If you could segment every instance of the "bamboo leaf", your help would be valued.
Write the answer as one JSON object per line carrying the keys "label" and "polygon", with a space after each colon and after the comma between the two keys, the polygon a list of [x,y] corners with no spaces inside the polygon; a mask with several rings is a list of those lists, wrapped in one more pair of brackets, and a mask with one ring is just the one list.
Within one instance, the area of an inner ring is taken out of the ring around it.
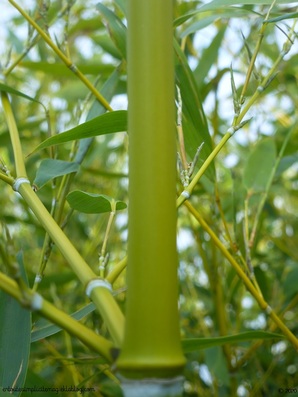
{"label": "bamboo leaf", "polygon": [[[55,325],[44,319],[40,319],[42,320],[37,321],[31,334],[31,342],[35,342],[39,340],[44,339],[61,331],[63,329],[56,325]],[[78,321],[87,316],[87,315],[95,310],[95,306],[93,303],[89,303],[89,304],[80,309],[72,314],[71,315],[74,319],[79,320]]]}
{"label": "bamboo leaf", "polygon": [[122,21],[115,14],[102,4],[98,3],[96,7],[104,16],[107,21],[108,28],[110,35],[119,51],[120,51],[123,58],[126,59],[126,28]]}
{"label": "bamboo leaf", "polygon": [[[20,63],[20,66],[29,70],[34,71],[41,72],[48,76],[52,75],[58,78],[69,78],[76,79],[75,75],[65,64],[61,63],[51,63],[43,61],[36,62],[28,61],[24,61]],[[80,63],[76,64],[76,65],[82,73],[92,75],[105,74],[109,74],[113,70],[113,66],[109,64],[99,63],[86,63],[82,64]]]}
{"label": "bamboo leaf", "polygon": [[122,110],[118,111],[115,111],[98,116],[67,131],[51,137],[47,139],[38,146],[34,151],[40,150],[53,145],[64,143],[71,141],[76,140],[93,137],[106,134],[125,131],[127,130],[127,111]]}
{"label": "bamboo leaf", "polygon": [[[212,151],[212,145],[207,122],[198,90],[193,73],[188,64],[184,54],[175,40],[174,45],[177,58],[176,73],[176,77],[177,83],[180,89],[182,99],[183,121],[182,121],[184,136],[186,150],[191,160],[193,159],[199,146],[204,142],[204,145],[200,154],[199,163],[202,163]],[[206,172],[207,176],[212,179],[214,178],[214,164],[212,163]]]}
{"label": "bamboo leaf", "polygon": [[[6,387],[14,385],[15,388],[19,388],[23,387],[26,377],[30,351],[31,317],[31,312],[23,307],[13,298],[1,290],[0,291],[0,316],[1,320],[0,331],[0,387]],[[23,266],[22,257],[18,255],[18,260],[21,271],[25,278],[25,274]],[[18,396],[22,393],[16,391],[12,392],[12,396]]]}
{"label": "bamboo leaf", "polygon": [[[99,213],[110,212],[113,210],[112,203],[114,199],[108,196],[90,193],[85,192],[77,190],[72,192],[68,194],[67,199],[70,206],[74,209],[84,213]],[[128,206],[124,202],[116,201],[116,210],[121,210],[126,208]]]}
{"label": "bamboo leaf", "polygon": [[244,185],[246,189],[252,192],[261,192],[265,191],[268,182],[271,176],[271,173],[275,163],[276,159],[276,149],[274,141],[270,138],[267,138],[260,141],[254,148],[247,160],[244,168],[243,181]]}
{"label": "bamboo leaf", "polygon": [[[238,6],[243,5],[270,5],[272,4],[272,0],[214,0],[204,5],[198,10],[203,11],[212,10],[220,8],[225,7],[236,5]],[[295,0],[279,0],[278,3],[281,4],[295,3],[297,1]]]}
{"label": "bamboo leaf", "polygon": [[182,340],[182,345],[184,353],[188,353],[217,346],[221,346],[225,344],[239,343],[244,342],[248,342],[252,340],[261,339],[263,340],[284,339],[283,335],[262,331],[251,331],[233,335],[229,336],[225,336],[210,338],[196,338],[186,339]]}
{"label": "bamboo leaf", "polygon": [[[116,92],[119,83],[120,73],[120,68],[116,68],[106,81],[100,91],[102,95],[106,100],[110,102]],[[79,145],[74,161],[81,164],[94,138],[80,139]],[[97,100],[95,100],[90,109],[86,118],[86,121],[90,121],[97,116],[104,114],[106,110],[101,103]]]}
{"label": "bamboo leaf", "polygon": [[273,23],[281,21],[286,19],[290,19],[297,18],[298,16],[298,12],[292,12],[294,13],[290,13],[284,14],[278,17],[268,19],[267,21],[266,19],[266,23]]}
{"label": "bamboo leaf", "polygon": [[[182,38],[186,36],[196,32],[208,26],[219,19],[242,18],[249,15],[253,12],[252,10],[244,9],[237,7],[230,7],[228,11],[222,10],[217,11],[219,12],[201,12],[200,9],[188,15],[190,18],[194,16],[199,16],[199,20],[196,20],[184,29],[181,33],[180,37]],[[176,20],[175,22],[180,24],[180,20]]]}
{"label": "bamboo leaf", "polygon": [[2,91],[10,94],[19,96],[29,100],[37,103],[43,106],[44,110],[45,109],[44,105],[39,101],[34,98],[31,97],[5,84],[1,83],[0,84],[0,91]]}
{"label": "bamboo leaf", "polygon": [[48,181],[60,176],[79,171],[79,164],[72,162],[65,161],[53,159],[43,159],[37,171],[36,177],[33,183],[40,188],[45,185]]}
{"label": "bamboo leaf", "polygon": [[226,30],[227,26],[225,25],[221,27],[209,46],[203,51],[200,61],[197,66],[193,73],[197,83],[200,88],[204,81],[204,80],[211,68],[216,62],[218,55]]}

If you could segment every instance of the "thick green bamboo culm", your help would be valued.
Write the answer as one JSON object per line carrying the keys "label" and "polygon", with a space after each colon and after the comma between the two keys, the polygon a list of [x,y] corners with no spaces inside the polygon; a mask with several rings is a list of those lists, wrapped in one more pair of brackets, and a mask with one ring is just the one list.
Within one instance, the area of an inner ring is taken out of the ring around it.
{"label": "thick green bamboo culm", "polygon": [[129,109],[128,124],[129,136],[129,221],[126,323],[123,347],[117,364],[120,372],[125,378],[170,378],[181,374],[185,361],[180,344],[178,306],[177,301],[178,297],[176,231],[176,148],[174,96],[174,63],[172,22],[173,0],[129,0],[128,5],[128,87]]}

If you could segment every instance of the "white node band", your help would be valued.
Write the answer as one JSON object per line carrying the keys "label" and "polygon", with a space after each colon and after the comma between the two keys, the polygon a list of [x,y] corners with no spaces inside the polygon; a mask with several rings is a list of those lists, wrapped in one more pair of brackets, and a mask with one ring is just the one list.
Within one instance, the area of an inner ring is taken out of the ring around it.
{"label": "white node band", "polygon": [[31,310],[36,311],[41,309],[42,308],[43,300],[42,296],[40,295],[41,294],[35,293],[32,299],[31,304]]}
{"label": "white node band", "polygon": [[86,294],[90,299],[93,289],[98,287],[105,288],[112,292],[112,288],[111,284],[107,281],[102,279],[92,279],[87,285],[85,291]]}
{"label": "white node band", "polygon": [[191,198],[190,197],[190,193],[186,190],[185,190],[180,194],[187,199]]}
{"label": "white node band", "polygon": [[21,178],[17,178],[14,182],[12,186],[12,187],[14,191],[19,192],[19,190],[20,186],[24,183],[30,184],[30,182],[27,178],[23,177],[19,177]]}
{"label": "white node band", "polygon": [[265,310],[268,315],[270,315],[272,311],[271,305],[270,307],[268,304]]}

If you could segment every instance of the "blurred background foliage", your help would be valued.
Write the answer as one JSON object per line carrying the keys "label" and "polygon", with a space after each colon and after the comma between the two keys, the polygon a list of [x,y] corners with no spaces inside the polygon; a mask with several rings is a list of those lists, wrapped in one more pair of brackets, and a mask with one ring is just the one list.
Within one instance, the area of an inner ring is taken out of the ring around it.
{"label": "blurred background foliage", "polygon": [[[252,120],[233,135],[194,190],[191,201],[217,235],[247,271],[246,263],[251,265],[264,297],[281,316],[292,332],[297,334],[298,236],[298,154],[297,93],[298,59],[297,40],[277,67],[278,73],[248,113]],[[177,83],[182,93],[183,119],[187,159],[190,163],[198,145],[204,140],[205,144],[198,163],[202,163],[211,148],[215,146],[231,126],[234,115],[230,68],[232,68],[237,94],[241,93],[251,56],[259,39],[259,33],[270,4],[263,1],[240,2],[216,1],[207,5],[200,1],[177,1],[175,7],[175,38],[185,57],[181,64],[177,61]],[[4,10],[0,49],[2,78],[5,84],[42,102],[48,112],[38,103],[16,95],[10,95],[20,134],[29,177],[33,182],[42,161],[49,158],[72,162],[78,151],[79,143],[60,145],[29,155],[38,144],[48,137],[71,128],[103,112],[88,90],[9,4],[3,4]],[[215,246],[209,236],[182,206],[179,210],[178,225],[181,331],[183,337],[207,337],[233,334],[250,330],[265,330],[278,331],[248,293],[234,271]],[[23,6],[58,46],[106,97],[114,109],[127,109],[125,45],[126,0],[103,1],[96,7],[98,0],[52,1],[24,1]],[[277,396],[279,388],[293,388],[298,386],[298,355],[286,340],[277,342],[259,341],[212,348],[189,354],[185,374],[185,396]],[[34,283],[41,262],[46,258],[45,276],[37,288],[41,294],[70,314],[88,303],[82,287],[57,250],[48,243],[44,251],[45,232],[22,200],[1,182],[0,208],[1,222],[6,225],[12,237],[15,253],[21,250],[30,285]],[[26,385],[79,385],[95,387],[98,396],[119,396],[121,392],[111,371],[97,356],[65,333],[58,334],[32,343],[30,360]],[[127,163],[128,138],[125,132],[94,138],[78,172],[67,177],[60,176],[37,188],[37,193],[49,210],[53,212],[53,199],[61,199],[62,190],[81,190],[109,196],[127,203],[128,170]],[[66,201],[62,206],[59,221],[66,233],[93,269],[97,270],[109,214],[87,214],[72,210]],[[297,13],[297,4],[276,4],[272,9],[246,95],[250,98],[281,52]],[[126,255],[127,231],[127,209],[118,212],[108,240],[109,261],[106,267],[107,272]],[[13,156],[5,120],[0,112],[0,144],[2,161],[14,176]],[[93,311],[81,321],[102,334],[106,334],[105,326]],[[123,274],[114,285],[120,305],[125,302],[125,278]],[[192,77],[187,80],[181,71],[187,64]],[[201,103],[202,109],[192,102],[193,89]],[[41,319],[33,314],[33,326],[41,326]],[[177,191],[183,190],[177,171]]]}

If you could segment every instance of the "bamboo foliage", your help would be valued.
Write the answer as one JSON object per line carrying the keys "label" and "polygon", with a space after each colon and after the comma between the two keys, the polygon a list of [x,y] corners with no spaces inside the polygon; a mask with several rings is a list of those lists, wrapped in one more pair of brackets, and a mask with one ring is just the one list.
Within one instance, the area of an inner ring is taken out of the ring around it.
{"label": "bamboo foliage", "polygon": [[[0,299],[0,386],[63,385],[71,383],[80,391],[86,386],[98,395],[119,397],[141,395],[176,397],[199,395],[247,396],[274,395],[281,385],[291,392],[296,391],[297,359],[297,219],[296,214],[297,110],[297,12],[290,4],[260,0],[251,5],[235,4],[228,0],[215,0],[203,5],[196,2],[128,0],[102,1],[89,11],[89,1],[39,1],[28,11],[16,0],[10,0],[2,6],[14,8],[20,15],[12,18],[15,31],[7,24],[6,53],[0,48],[1,83],[0,142]],[[128,110],[119,109],[116,99],[128,95]],[[29,25],[26,41],[18,36],[18,26]],[[179,256],[176,245],[176,228],[178,232]],[[11,355],[10,345],[19,346]]]}

